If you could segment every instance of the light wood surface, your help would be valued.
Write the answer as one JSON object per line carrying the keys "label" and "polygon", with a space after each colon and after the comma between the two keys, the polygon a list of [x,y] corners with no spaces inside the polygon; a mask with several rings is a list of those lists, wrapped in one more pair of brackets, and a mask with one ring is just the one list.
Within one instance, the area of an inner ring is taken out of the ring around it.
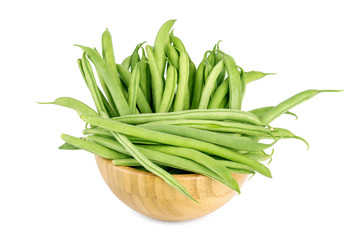
{"label": "light wood surface", "polygon": [[[190,193],[199,203],[194,202],[170,186],[160,178],[151,173],[139,170],[129,167],[117,166],[113,165],[111,161],[98,156],[96,156],[96,162],[103,178],[113,193],[123,202],[128,206],[138,212],[149,217],[160,220],[173,221],[180,221],[194,219],[210,213],[219,208],[231,199],[236,193],[236,192],[219,182],[210,178],[197,174],[177,174],[173,175]],[[242,174],[232,174],[241,187],[249,176]]]}

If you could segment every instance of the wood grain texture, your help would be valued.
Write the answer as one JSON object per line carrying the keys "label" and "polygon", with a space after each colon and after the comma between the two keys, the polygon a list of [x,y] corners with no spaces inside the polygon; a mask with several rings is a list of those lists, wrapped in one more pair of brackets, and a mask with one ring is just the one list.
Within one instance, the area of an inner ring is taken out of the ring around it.
{"label": "wood grain texture", "polygon": [[[96,156],[96,162],[103,178],[113,193],[123,202],[129,207],[142,214],[155,219],[169,221],[181,221],[193,219],[209,214],[222,206],[234,196],[236,192],[219,182],[210,178],[197,174],[177,174],[173,175],[189,192],[199,203],[194,202],[170,186],[160,178],[151,173],[139,170],[129,167],[117,166],[113,165],[111,161],[98,156]],[[239,183],[240,188],[249,176],[242,174],[233,174],[233,178]]]}

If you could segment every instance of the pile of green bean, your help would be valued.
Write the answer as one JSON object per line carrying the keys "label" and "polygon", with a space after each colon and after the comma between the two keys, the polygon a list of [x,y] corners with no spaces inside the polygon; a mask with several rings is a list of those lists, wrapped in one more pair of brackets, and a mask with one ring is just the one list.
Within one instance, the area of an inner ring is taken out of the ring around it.
{"label": "pile of green bean", "polygon": [[[206,51],[201,62],[197,67],[191,59],[183,43],[172,31],[175,20],[169,20],[161,26],[153,46],[138,44],[130,56],[126,57],[119,65],[115,59],[111,35],[107,29],[102,36],[102,53],[93,48],[78,45],[83,51],[82,59],[78,59],[79,69],[94,101],[96,111],[78,100],[67,97],[61,97],[50,103],[74,109],[87,124],[83,137],[79,138],[64,134],[60,137],[66,142],[59,149],[83,149],[108,159],[115,165],[128,166],[151,172],[162,178],[170,185],[194,200],[188,192],[172,175],[182,173],[198,173],[217,180],[240,193],[239,186],[230,173],[254,174],[257,172],[267,177],[271,177],[271,171],[261,162],[272,158],[265,150],[274,145],[281,138],[294,138],[306,141],[286,129],[269,127],[270,123],[282,114],[296,115],[288,110],[322,92],[337,92],[333,90],[307,90],[295,95],[275,106],[271,106],[245,111],[241,110],[242,102],[245,93],[246,85],[269,74],[256,71],[245,72],[230,55],[220,50],[218,42],[212,50]],[[268,144],[260,141],[264,139],[273,139]]]}

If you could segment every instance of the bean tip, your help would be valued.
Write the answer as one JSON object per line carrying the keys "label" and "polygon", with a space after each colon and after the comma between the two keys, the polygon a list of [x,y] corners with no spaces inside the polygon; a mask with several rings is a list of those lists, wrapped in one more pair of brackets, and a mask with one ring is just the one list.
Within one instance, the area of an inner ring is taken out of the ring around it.
{"label": "bean tip", "polygon": [[36,103],[41,104],[55,104],[55,102],[40,102],[36,101]]}

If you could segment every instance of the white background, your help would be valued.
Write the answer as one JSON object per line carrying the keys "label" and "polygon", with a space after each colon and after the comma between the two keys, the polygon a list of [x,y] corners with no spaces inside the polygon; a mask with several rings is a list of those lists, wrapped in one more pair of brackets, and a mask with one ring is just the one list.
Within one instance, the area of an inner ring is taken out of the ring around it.
{"label": "white background", "polygon": [[[170,1],[139,1],[4,1],[0,4],[1,118],[0,205],[0,239],[199,239],[223,239],[230,237],[238,239],[360,239],[358,228],[360,224],[359,172],[360,168],[359,145],[360,60],[359,9],[355,1]],[[241,194],[217,211],[205,217],[188,222],[172,223],[157,221],[144,217],[125,206],[110,191],[101,178],[92,155],[83,151],[61,151],[56,148],[62,144],[60,133],[66,133],[80,136],[84,125],[73,111],[52,105],[38,105],[35,101],[51,101],[60,96],[74,97],[94,106],[78,70],[76,61],[81,55],[81,50],[71,45],[78,44],[100,47],[101,33],[108,27],[113,36],[116,58],[120,61],[131,53],[136,44],[143,41],[153,44],[158,29],[164,21],[176,18],[175,34],[183,40],[193,60],[198,64],[204,51],[210,49],[219,39],[223,40],[221,48],[233,56],[243,69],[279,73],[249,85],[243,106],[247,110],[261,106],[274,105],[298,92],[308,89],[344,89],[343,93],[324,93],[293,109],[300,117],[296,121],[290,116],[283,116],[272,125],[287,128],[307,139],[311,146],[308,152],[304,143],[294,140],[283,140],[276,145],[274,159],[270,166],[274,179],[256,176],[245,184]]]}

